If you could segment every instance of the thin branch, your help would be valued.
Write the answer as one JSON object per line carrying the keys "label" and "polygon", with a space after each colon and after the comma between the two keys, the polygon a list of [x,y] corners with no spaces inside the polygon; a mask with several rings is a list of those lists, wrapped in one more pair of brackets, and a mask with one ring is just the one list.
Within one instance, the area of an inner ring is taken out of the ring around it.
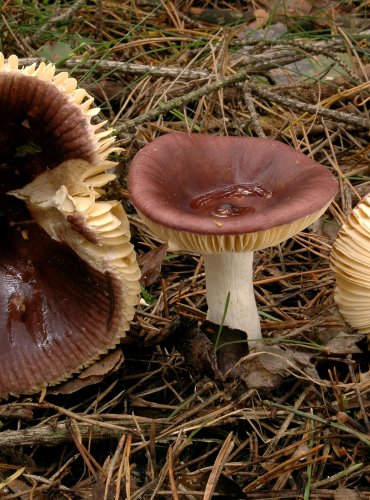
{"label": "thin branch", "polygon": [[292,407],[273,402],[268,400],[264,400],[263,403],[264,405],[280,409],[287,412],[291,412],[298,416],[311,420],[319,422],[325,425],[330,426],[341,431],[351,435],[355,437],[361,441],[369,447],[370,447],[370,440],[367,435],[360,432],[351,428],[340,423],[334,422],[328,419],[320,417],[316,415],[302,411]]}
{"label": "thin branch", "polygon": [[[149,74],[156,77],[181,78],[185,80],[197,80],[207,78],[213,75],[209,70],[205,69],[184,70],[183,68],[148,65],[144,64],[105,60],[90,59],[86,60],[71,59],[63,62],[63,68],[79,71],[84,71],[88,69],[97,69],[106,72],[116,72],[124,74],[147,75]],[[296,61],[302,59],[302,46],[286,45],[280,44],[270,49],[266,49],[261,53],[241,55],[232,66],[247,67],[249,74],[256,74],[286,65]],[[342,38],[323,42],[318,42],[311,47],[312,52],[330,52],[344,48],[345,43]],[[41,62],[43,58],[20,58],[20,65],[28,65]],[[63,16],[70,15],[70,11],[53,19],[50,23],[65,20]],[[358,34],[359,39],[368,37],[368,32]],[[304,45],[305,50],[309,51],[309,44]],[[74,10],[79,2],[76,2],[73,6]]]}
{"label": "thin branch", "polygon": [[85,2],[87,0],[78,0],[73,3],[71,7],[62,13],[51,18],[48,22],[41,26],[38,30],[38,35],[42,32],[46,31],[53,27],[53,26],[59,22],[68,21],[72,18],[79,9]]}
{"label": "thin branch", "polygon": [[[140,76],[151,75],[157,77],[162,77],[175,78],[180,77],[185,80],[198,80],[204,78],[208,78],[211,76],[211,72],[207,70],[187,70],[177,67],[168,67],[134,63],[122,62],[118,61],[89,59],[87,60],[70,59],[63,62],[63,66],[58,69],[72,69],[76,71],[85,71],[91,69],[98,69],[104,72],[113,73],[132,74]],[[19,63],[24,66],[36,63],[37,64],[44,60],[43,58],[20,58]]]}
{"label": "thin branch", "polygon": [[323,116],[331,119],[335,122],[339,122],[348,124],[364,129],[369,128],[370,124],[368,120],[359,115],[352,113],[348,113],[340,111],[328,109],[321,106],[314,105],[288,97],[282,96],[272,91],[252,83],[248,83],[248,86],[255,95],[268,100],[285,106],[299,112],[309,113],[315,115]]}
{"label": "thin branch", "polygon": [[[4,431],[0,433],[0,447],[36,446],[37,445],[54,446],[73,441],[68,424],[69,423],[59,423],[54,426],[47,426],[33,427],[14,431],[10,430]],[[119,438],[127,431],[123,428],[119,428],[113,425],[110,428],[104,426],[79,423],[78,424],[79,434],[84,441],[92,438],[92,435],[94,440]],[[115,422],[110,422],[114,425]]]}
{"label": "thin branch", "polygon": [[250,120],[253,128],[258,137],[263,137],[267,137],[266,136],[260,124],[258,116],[253,100],[253,98],[249,90],[245,90],[244,93],[244,99],[248,109],[250,116]]}
{"label": "thin branch", "polygon": [[[246,81],[249,75],[245,69],[235,74],[205,85],[200,88],[166,102],[159,103],[157,107],[145,114],[128,121],[120,127],[115,128],[117,133],[121,133],[146,122],[155,120],[160,116],[172,110],[197,100],[218,90],[238,83]],[[284,97],[253,83],[246,83],[246,89],[258,96],[283,105],[300,112],[307,112],[311,114],[327,117],[336,122],[346,123],[364,129],[369,128],[369,124],[366,119],[354,114],[333,110],[299,101],[288,97]]]}
{"label": "thin branch", "polygon": [[226,77],[210,84],[207,84],[200,88],[192,91],[186,94],[176,98],[174,98],[166,102],[159,103],[157,107],[145,114],[128,121],[120,127],[115,128],[117,133],[128,131],[132,128],[142,124],[146,122],[154,120],[173,109],[178,108],[189,103],[190,102],[195,101],[206,95],[210,94],[223,88],[245,81],[248,77],[248,73],[245,71],[240,71],[234,75]]}

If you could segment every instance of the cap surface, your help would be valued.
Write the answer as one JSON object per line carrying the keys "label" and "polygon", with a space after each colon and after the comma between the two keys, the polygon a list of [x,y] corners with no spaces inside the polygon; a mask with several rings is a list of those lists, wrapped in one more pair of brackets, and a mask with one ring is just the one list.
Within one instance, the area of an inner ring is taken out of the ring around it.
{"label": "cap surface", "polygon": [[155,234],[175,248],[206,252],[255,250],[281,242],[315,221],[326,209],[337,192],[337,182],[327,169],[296,150],[278,141],[260,138],[220,137],[197,134],[170,133],[159,138],[143,148],[135,157],[129,170],[129,192],[135,206]]}
{"label": "cap surface", "polygon": [[335,300],[342,315],[348,324],[362,333],[370,334],[370,218],[370,195],[366,195],[353,210],[340,230],[332,248],[331,257],[331,265],[336,277]]}
{"label": "cap surface", "polygon": [[55,66],[43,64],[19,68],[17,56],[10,56],[7,60],[0,55],[0,156],[0,396],[32,392],[65,379],[88,365],[117,344],[128,328],[138,299],[140,274],[130,237],[128,220],[118,201],[100,201],[105,184],[116,177],[110,170],[115,164],[106,157],[116,150],[110,128],[102,131],[102,124],[93,125],[90,120],[99,110],[93,107],[93,100],[85,90],[77,88],[77,82],[66,73],[55,74]]}

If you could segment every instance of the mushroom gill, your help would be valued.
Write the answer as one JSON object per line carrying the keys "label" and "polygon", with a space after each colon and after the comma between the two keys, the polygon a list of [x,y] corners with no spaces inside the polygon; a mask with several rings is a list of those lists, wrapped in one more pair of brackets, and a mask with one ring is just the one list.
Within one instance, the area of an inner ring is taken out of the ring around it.
{"label": "mushroom gill", "polygon": [[12,54],[7,60],[0,54],[0,218],[0,396],[32,392],[65,379],[88,365],[117,344],[129,327],[139,295],[139,271],[130,237],[128,220],[119,202],[100,200],[105,185],[115,177],[111,170],[115,163],[108,159],[109,154],[117,151],[111,129],[104,129],[104,123],[93,124],[90,119],[100,111],[92,106],[93,98],[64,72],[56,74],[54,65],[41,64],[18,68],[18,58]]}
{"label": "mushroom gill", "polygon": [[370,195],[368,194],[356,205],[345,221],[338,234],[332,248],[330,262],[335,275],[336,282],[334,298],[340,313],[348,324],[359,332],[370,336],[370,262],[369,253],[370,231]]}

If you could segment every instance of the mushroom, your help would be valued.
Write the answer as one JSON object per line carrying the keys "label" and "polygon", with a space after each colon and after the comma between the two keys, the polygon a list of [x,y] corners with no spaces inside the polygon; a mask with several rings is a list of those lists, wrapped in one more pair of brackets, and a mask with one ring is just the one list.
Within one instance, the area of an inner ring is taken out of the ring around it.
{"label": "mushroom", "polygon": [[253,289],[253,252],[280,243],[315,222],[329,205],[337,191],[337,182],[328,170],[300,152],[278,141],[260,138],[220,137],[198,134],[169,133],[147,145],[134,157],[129,172],[129,192],[134,205],[145,223],[155,235],[168,244],[171,251],[183,250],[201,253],[204,257],[206,278],[207,320],[221,325],[228,294],[231,293],[224,326],[246,332],[249,340],[261,339],[261,327]]}
{"label": "mushroom", "polygon": [[104,123],[92,124],[91,119],[100,112],[93,105],[93,98],[64,72],[55,75],[55,66],[43,63],[19,68],[18,58],[12,54],[6,61],[0,53],[0,230],[0,396],[33,392],[64,380],[90,364],[117,344],[129,327],[139,295],[139,271],[130,237],[128,220],[119,201],[102,200],[105,185],[116,177],[112,172],[115,163],[107,159],[110,153],[118,151],[111,129],[104,129]]}
{"label": "mushroom", "polygon": [[357,205],[346,220],[339,232],[332,248],[331,257],[331,266],[335,274],[336,284],[334,298],[340,313],[349,325],[361,333],[370,334],[370,260],[369,255],[370,225],[370,195],[366,195]]}

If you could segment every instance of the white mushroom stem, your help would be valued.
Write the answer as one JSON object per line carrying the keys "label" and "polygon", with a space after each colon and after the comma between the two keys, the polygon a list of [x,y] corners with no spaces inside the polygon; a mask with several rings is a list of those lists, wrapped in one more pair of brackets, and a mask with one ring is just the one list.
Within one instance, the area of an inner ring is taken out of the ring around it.
{"label": "white mushroom stem", "polygon": [[225,252],[218,254],[205,254],[204,258],[206,277],[206,296],[208,307],[207,319],[216,324],[220,325],[224,314],[228,294],[230,291],[230,299],[224,324],[230,328],[245,331],[248,336],[248,340],[256,340],[261,339],[261,332],[260,321],[254,294],[253,283],[253,252],[236,253],[230,252]]}

